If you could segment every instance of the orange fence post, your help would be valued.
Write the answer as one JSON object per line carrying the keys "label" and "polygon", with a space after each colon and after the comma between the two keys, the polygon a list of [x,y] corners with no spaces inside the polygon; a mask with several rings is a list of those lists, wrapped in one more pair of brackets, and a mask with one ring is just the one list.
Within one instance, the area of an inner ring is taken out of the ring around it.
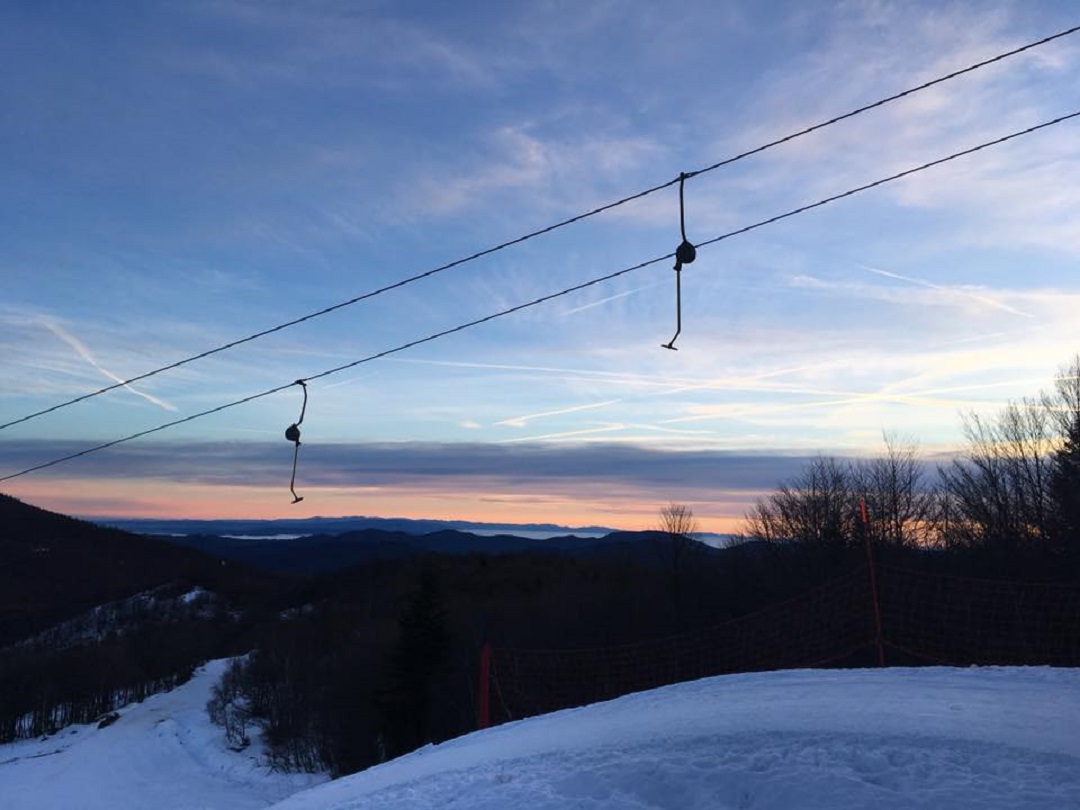
{"label": "orange fence post", "polygon": [[877,652],[878,667],[885,667],[885,657],[881,616],[875,564],[872,551],[869,522],[865,499],[860,498],[859,503],[860,518],[862,523],[865,545],[875,628],[875,644]]}

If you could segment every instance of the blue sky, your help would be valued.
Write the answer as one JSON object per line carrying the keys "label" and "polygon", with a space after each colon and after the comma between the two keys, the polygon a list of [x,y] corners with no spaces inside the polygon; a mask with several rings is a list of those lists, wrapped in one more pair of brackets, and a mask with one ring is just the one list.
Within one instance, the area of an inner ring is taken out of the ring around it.
{"label": "blue sky", "polygon": [[[656,184],[1080,22],[1059,2],[644,2],[426,3],[208,0],[201,2],[3,4],[0,16],[0,421],[6,421],[391,283]],[[293,507],[287,491],[291,449],[282,432],[299,414],[298,388],[2,485],[9,494],[78,514],[215,515],[371,514],[648,525],[669,498],[691,503],[707,528],[728,529],[755,496],[796,471],[806,454],[867,455],[881,448],[883,431],[918,440],[929,458],[957,448],[964,410],[991,413],[1009,400],[1037,392],[1080,347],[1079,123],[1069,122],[705,249],[683,274],[683,330],[676,353],[659,348],[674,332],[674,280],[667,262],[450,337],[312,383],[297,484],[306,501]],[[675,186],[600,216],[191,365],[0,432],[0,475],[293,381],[674,250],[680,238]],[[697,242],[1080,108],[1077,34],[685,183],[688,238]]]}

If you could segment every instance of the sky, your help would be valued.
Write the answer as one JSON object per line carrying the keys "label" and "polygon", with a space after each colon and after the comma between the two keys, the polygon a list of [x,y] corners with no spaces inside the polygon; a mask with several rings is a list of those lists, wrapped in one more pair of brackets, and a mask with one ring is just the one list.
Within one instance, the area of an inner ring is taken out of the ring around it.
{"label": "sky", "polygon": [[[663,183],[832,117],[1080,23],[1061,2],[603,2],[154,1],[0,5],[0,422],[6,422],[353,298]],[[962,413],[993,414],[1009,401],[1037,393],[1080,348],[1080,204],[1080,122],[1072,120],[706,247],[682,273],[682,329],[675,352],[660,348],[676,331],[675,275],[668,259],[519,312],[310,382],[293,501],[289,489],[293,450],[283,431],[300,416],[299,386],[2,484],[1,491],[64,513],[105,516],[272,517],[356,514],[649,528],[667,501],[690,504],[704,530],[733,531],[753,500],[795,474],[814,453],[859,457],[881,451],[884,433],[917,443],[931,463],[962,446]],[[282,386],[673,252],[681,239],[678,186],[674,184],[612,210],[171,371],[0,431],[0,476]],[[1078,33],[684,182],[686,238],[700,242],[1080,109]]]}

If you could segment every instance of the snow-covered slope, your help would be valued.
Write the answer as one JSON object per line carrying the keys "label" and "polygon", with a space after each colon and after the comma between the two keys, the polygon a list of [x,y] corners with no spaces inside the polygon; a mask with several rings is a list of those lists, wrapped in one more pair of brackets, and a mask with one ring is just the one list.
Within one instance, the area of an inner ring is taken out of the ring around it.
{"label": "snow-covered slope", "polygon": [[221,731],[208,724],[203,707],[223,662],[207,666],[188,685],[125,709],[119,722],[103,730],[80,726],[45,740],[0,746],[0,809],[5,810],[243,810],[275,804],[273,810],[393,810],[458,807],[474,810],[605,810],[702,809],[811,810],[817,808],[1080,809],[1080,670],[1025,668],[802,671],[726,676],[663,688],[604,703],[513,723],[427,748],[357,775],[306,790],[321,778],[271,773],[256,761],[257,751],[228,752]]}
{"label": "snow-covered slope", "polygon": [[944,669],[946,668],[764,673],[713,678],[642,693],[601,704],[521,721],[427,748],[400,759],[296,795],[275,806],[274,810],[395,810],[454,807],[476,810],[614,810],[754,808],[760,810],[875,808],[1021,809],[1080,808],[1080,671],[1039,668]]}
{"label": "snow-covered slope", "polygon": [[0,746],[0,809],[5,810],[202,810],[206,809],[243,810],[262,808],[295,792],[324,781],[325,777],[272,773],[260,761],[257,745],[239,753],[228,750],[221,729],[211,726],[204,709],[212,684],[219,680],[226,662],[218,661],[201,668],[190,682],[169,693],[159,694],[121,710],[119,721],[101,730],[94,726],[73,726],[49,738]]}

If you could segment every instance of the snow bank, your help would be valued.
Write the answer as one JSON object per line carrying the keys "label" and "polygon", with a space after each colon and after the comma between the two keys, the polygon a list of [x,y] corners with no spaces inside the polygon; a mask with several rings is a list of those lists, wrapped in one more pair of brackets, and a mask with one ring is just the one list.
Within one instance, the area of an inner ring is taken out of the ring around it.
{"label": "snow bank", "polygon": [[473,810],[555,810],[569,807],[608,810],[756,808],[760,810],[868,808],[1080,808],[1080,671],[1043,668],[928,669],[765,672],[705,679],[510,724],[425,749],[370,770],[291,797],[273,810],[341,810],[461,807]]}
{"label": "snow bank", "polygon": [[498,727],[425,749],[353,776],[306,790],[323,778],[273,773],[259,763],[259,751],[229,752],[220,729],[210,726],[203,707],[225,664],[217,661],[200,671],[188,685],[123,710],[120,721],[105,729],[79,726],[48,739],[0,746],[0,807],[4,810],[245,810],[274,804],[274,810],[395,810],[458,807],[474,810],[666,810],[903,808],[998,809],[1080,808],[1080,670],[1042,668],[811,670],[726,676],[677,685]]}

